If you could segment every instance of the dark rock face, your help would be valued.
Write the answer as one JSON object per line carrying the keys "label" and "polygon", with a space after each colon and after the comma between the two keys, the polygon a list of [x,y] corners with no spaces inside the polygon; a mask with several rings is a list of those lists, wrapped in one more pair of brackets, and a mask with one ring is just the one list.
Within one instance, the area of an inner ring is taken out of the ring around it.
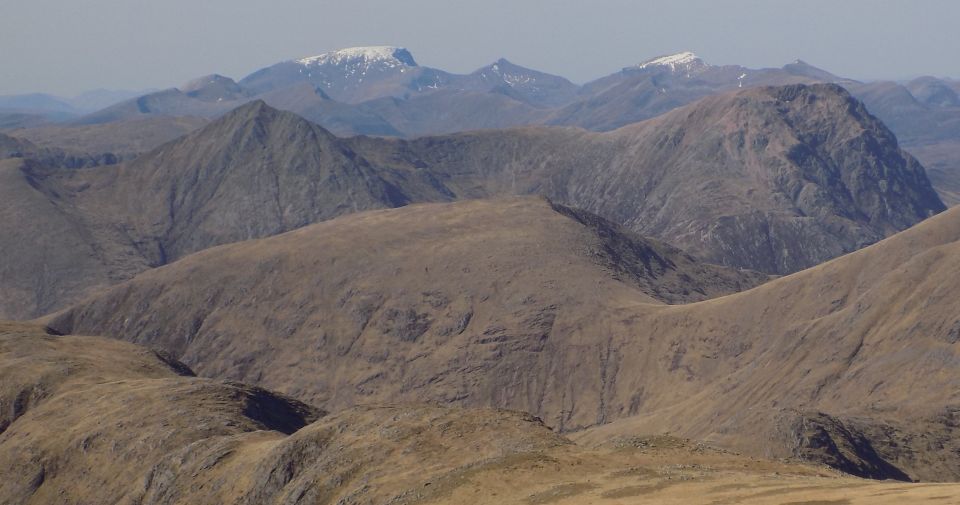
{"label": "dark rock face", "polygon": [[819,412],[798,412],[791,428],[796,440],[794,455],[803,459],[821,462],[850,474],[873,479],[917,480],[903,469],[924,466],[925,480],[939,480],[960,470],[954,454],[958,447],[956,440],[960,411],[955,407],[948,407],[935,415],[895,421],[868,417],[838,417]]}
{"label": "dark rock face", "polygon": [[853,475],[865,478],[882,479],[909,480],[908,476],[900,469],[893,465],[878,454],[871,441],[864,434],[836,419],[821,413],[816,413],[806,417],[800,417],[795,428],[798,443],[795,455],[806,460],[821,461],[832,467]]}

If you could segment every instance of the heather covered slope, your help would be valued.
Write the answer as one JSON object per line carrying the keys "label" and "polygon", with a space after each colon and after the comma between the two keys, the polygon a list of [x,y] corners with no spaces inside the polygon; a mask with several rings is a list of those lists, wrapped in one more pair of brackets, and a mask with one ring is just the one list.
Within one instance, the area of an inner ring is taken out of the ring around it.
{"label": "heather covered slope", "polygon": [[0,257],[0,276],[2,283],[0,294],[0,315],[9,318],[23,318],[55,310],[66,302],[77,300],[95,287],[115,283],[130,277],[150,266],[133,247],[124,244],[122,237],[108,229],[89,226],[68,202],[63,201],[61,194],[44,189],[44,179],[61,172],[30,160],[11,159],[0,161],[0,240],[3,253]]}
{"label": "heather covered slope", "polygon": [[0,501],[7,503],[116,503],[136,482],[151,478],[151,468],[167,455],[191,444],[259,432],[263,438],[281,437],[316,419],[320,412],[300,403],[248,386],[192,377],[189,369],[164,356],[136,346],[100,338],[44,335],[40,328],[0,323],[0,374],[3,378],[0,400],[5,407],[0,434]]}
{"label": "heather covered slope", "polygon": [[[776,456],[790,454],[830,461],[837,467],[867,475],[895,477],[900,473],[925,480],[955,480],[960,467],[957,457],[958,376],[960,323],[956,308],[956,275],[960,268],[960,213],[953,209],[869,248],[742,293],[701,303],[658,310],[624,321],[631,326],[650,329],[673,346],[660,357],[671,361],[667,371],[675,380],[672,399],[643,399],[637,417],[596,429],[601,440],[613,433],[665,430]],[[634,391],[655,379],[649,375],[617,384],[624,402]],[[620,354],[637,345],[625,338]],[[629,355],[650,355],[637,350]]]}
{"label": "heather covered slope", "polygon": [[[54,325],[63,331],[119,335],[126,330],[133,341],[169,349],[203,374],[257,382],[336,407],[391,399],[390,384],[401,384],[412,393],[406,400],[466,401],[470,404],[490,404],[499,389],[495,378],[484,377],[484,370],[498,365],[508,351],[519,353],[506,360],[534,358],[544,347],[556,345],[549,339],[553,326],[566,321],[560,316],[586,316],[610,304],[688,302],[741,290],[766,280],[762,275],[703,264],[670,246],[627,234],[595,216],[551,205],[542,199],[531,197],[417,206],[351,215],[270,238],[211,249],[142,275],[58,316]],[[430,348],[434,366],[411,366],[408,359]],[[477,386],[462,384],[461,371],[475,369]],[[370,358],[372,366],[350,364]]]}
{"label": "heather covered slope", "polygon": [[415,406],[381,406],[356,408],[329,415],[283,397],[245,385],[192,377],[189,369],[164,356],[130,344],[93,337],[54,336],[35,326],[0,322],[0,402],[15,407],[0,429],[0,500],[11,505],[57,503],[152,505],[212,503],[317,505],[339,503],[646,503],[651,499],[690,502],[729,500],[747,503],[844,499],[844,503],[943,503],[942,497],[956,493],[955,485],[870,483],[819,468],[748,458],[673,437],[632,437],[587,450],[556,434],[532,416],[506,411]]}
{"label": "heather covered slope", "polygon": [[511,408],[534,413],[559,430],[578,430],[623,419],[629,433],[676,432],[758,455],[808,457],[863,476],[949,480],[960,474],[956,448],[958,357],[955,283],[947,282],[959,270],[960,218],[953,210],[867,249],[737,294],[681,305],[664,305],[655,298],[698,295],[694,285],[722,287],[723,274],[644,248],[604,232],[585,242],[538,230],[572,229],[568,219],[543,213],[526,200],[418,206],[349,216],[270,239],[212,249],[141,275],[48,320],[63,332],[100,333],[166,349],[207,375],[250,380],[333,409],[374,401],[421,401]]}
{"label": "heather covered slope", "polygon": [[446,196],[434,182],[423,175],[373,167],[341,140],[321,128],[293,114],[280,112],[256,101],[237,110],[197,132],[167,144],[125,165],[81,174],[71,174],[64,182],[72,185],[86,183],[90,185],[74,195],[80,205],[97,205],[91,214],[126,228],[145,255],[158,265],[213,245],[271,235],[358,210],[400,206],[415,200],[438,199]]}

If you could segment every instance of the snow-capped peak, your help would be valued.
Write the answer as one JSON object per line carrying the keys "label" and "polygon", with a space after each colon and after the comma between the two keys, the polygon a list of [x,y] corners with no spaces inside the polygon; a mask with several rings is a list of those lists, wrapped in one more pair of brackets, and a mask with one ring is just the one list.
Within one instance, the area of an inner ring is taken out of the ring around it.
{"label": "snow-capped peak", "polygon": [[707,66],[704,62],[692,52],[687,51],[679,53],[657,57],[640,64],[638,68],[643,69],[655,67],[668,67],[671,71],[684,70],[689,70],[696,67]]}
{"label": "snow-capped peak", "polygon": [[368,46],[342,49],[296,60],[299,64],[306,66],[360,64],[366,67],[374,65],[380,65],[391,68],[407,66],[412,67],[417,65],[409,51],[403,47],[385,46]]}

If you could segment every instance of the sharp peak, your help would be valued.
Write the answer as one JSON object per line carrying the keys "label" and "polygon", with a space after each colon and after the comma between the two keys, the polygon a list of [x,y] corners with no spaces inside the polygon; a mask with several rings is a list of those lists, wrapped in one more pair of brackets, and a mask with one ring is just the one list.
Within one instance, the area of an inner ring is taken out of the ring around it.
{"label": "sharp peak", "polygon": [[501,57],[492,63],[476,70],[475,73],[481,73],[491,71],[498,73],[504,69],[508,69],[515,72],[522,72],[538,74],[542,74],[544,72],[518,64]]}
{"label": "sharp peak", "polygon": [[343,48],[296,60],[300,65],[320,65],[329,63],[336,64],[355,61],[364,61],[368,63],[378,61],[389,62],[413,67],[418,65],[409,50],[403,47],[383,45],[385,46],[362,46]]}
{"label": "sharp peak", "polygon": [[505,58],[501,57],[495,61],[477,70],[480,71],[492,70],[496,71],[500,67],[509,67],[524,68],[510,61]]}
{"label": "sharp peak", "polygon": [[200,130],[195,134],[200,135],[207,131],[211,131],[218,135],[223,135],[223,129],[233,130],[248,125],[259,125],[265,128],[271,128],[275,125],[283,125],[284,129],[298,125],[305,124],[316,130],[321,131],[329,137],[335,137],[334,135],[322,127],[293,112],[275,108],[259,98],[246,103],[224,114]]}
{"label": "sharp peak", "polygon": [[231,110],[225,115],[235,115],[255,113],[258,114],[271,111],[280,112],[271,107],[262,99],[256,99],[250,101]]}
{"label": "sharp peak", "polygon": [[241,122],[242,123],[253,121],[270,121],[280,116],[285,115],[294,116],[303,120],[307,120],[291,112],[279,110],[269,106],[266,102],[261,99],[256,99],[239,106],[229,111],[218,119],[211,123],[211,125]]}

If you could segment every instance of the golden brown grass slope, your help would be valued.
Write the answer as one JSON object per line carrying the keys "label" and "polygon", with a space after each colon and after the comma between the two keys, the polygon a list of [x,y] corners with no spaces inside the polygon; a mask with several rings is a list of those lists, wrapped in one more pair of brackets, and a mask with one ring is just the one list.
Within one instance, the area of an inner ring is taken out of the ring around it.
{"label": "golden brown grass slope", "polygon": [[542,200],[513,200],[426,205],[353,215],[272,238],[212,249],[139,276],[48,320],[62,332],[99,333],[166,349],[205,375],[251,381],[332,409],[373,402],[418,401],[511,408],[532,413],[564,432],[625,420],[594,432],[600,441],[612,434],[671,432],[762,456],[811,458],[855,474],[880,478],[948,480],[960,477],[957,435],[960,360],[956,273],[960,270],[960,214],[952,210],[870,248],[738,294],[685,305],[666,305],[659,301],[716,294],[744,280],[668,251],[562,215]]}
{"label": "golden brown grass slope", "polygon": [[0,439],[0,503],[114,503],[165,454],[200,441],[262,430],[279,434],[292,432],[318,416],[319,410],[250,386],[193,377],[188,368],[160,354],[129,344],[102,338],[47,335],[38,327],[0,323],[0,405],[4,406]]}
{"label": "golden brown grass slope", "polygon": [[[628,234],[596,216],[553,205],[541,198],[527,197],[437,205],[418,205],[395,210],[355,214],[274,237],[211,249],[141,276],[56,317],[55,327],[69,332],[125,334],[134,341],[168,349],[203,374],[267,384],[311,401],[338,407],[393,398],[393,385],[401,385],[406,399],[491,404],[501,385],[484,378],[493,367],[519,373],[524,363],[556,345],[551,339],[558,325],[570,324],[607,307],[625,304],[693,301],[741,290],[767,279],[761,275],[701,263],[672,247]],[[464,373],[476,377],[464,384]]]}
{"label": "golden brown grass slope", "polygon": [[91,504],[162,505],[203,503],[321,505],[338,503],[447,504],[470,503],[562,504],[701,503],[950,503],[960,490],[954,485],[880,483],[845,477],[826,469],[749,458],[673,437],[627,437],[587,450],[556,434],[530,415],[489,409],[462,409],[411,405],[354,408],[313,421],[320,412],[305,405],[241,384],[194,378],[184,366],[135,345],[94,337],[54,336],[33,325],[0,323],[0,403],[6,413],[13,405],[19,415],[0,431],[0,502],[7,504]]}

